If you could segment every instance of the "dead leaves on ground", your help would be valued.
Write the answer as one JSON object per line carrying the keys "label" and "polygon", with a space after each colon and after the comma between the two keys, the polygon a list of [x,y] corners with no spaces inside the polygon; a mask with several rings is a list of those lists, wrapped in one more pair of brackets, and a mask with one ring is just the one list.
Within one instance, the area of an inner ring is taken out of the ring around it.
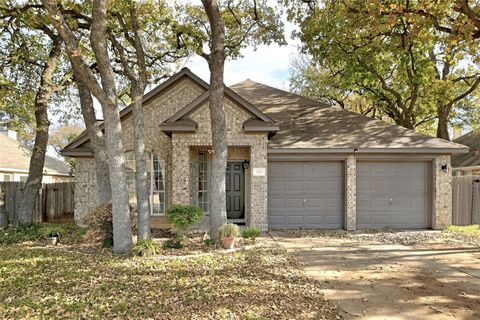
{"label": "dead leaves on ground", "polygon": [[224,255],[215,254],[180,260],[159,261],[151,259],[124,257],[101,254],[88,255],[19,245],[0,247],[0,302],[0,319],[34,318],[65,318],[92,319],[96,318],[193,319],[337,319],[336,309],[325,301],[318,283],[305,277],[292,257],[279,248],[256,248]]}

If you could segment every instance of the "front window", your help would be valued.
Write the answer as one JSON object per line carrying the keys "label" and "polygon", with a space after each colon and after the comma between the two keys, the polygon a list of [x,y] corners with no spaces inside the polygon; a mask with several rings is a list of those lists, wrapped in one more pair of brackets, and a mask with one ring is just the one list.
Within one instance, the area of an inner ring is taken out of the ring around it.
{"label": "front window", "polygon": [[152,182],[152,198],[151,202],[152,206],[152,215],[159,215],[165,213],[165,162],[161,159],[154,153],[152,160],[153,169]]}
{"label": "front window", "polygon": [[[152,154],[146,151],[145,156],[146,162],[147,180],[150,186],[150,203],[151,215],[161,215],[165,213],[165,161],[156,154]],[[135,207],[137,201],[136,196],[136,187],[135,174],[136,170],[135,161],[135,156],[133,151],[129,151],[125,153],[126,167],[126,180],[129,197],[129,203]]]}
{"label": "front window", "polygon": [[199,152],[198,163],[198,206],[206,213],[210,212],[209,211],[209,170],[209,165],[208,156],[207,152]]}

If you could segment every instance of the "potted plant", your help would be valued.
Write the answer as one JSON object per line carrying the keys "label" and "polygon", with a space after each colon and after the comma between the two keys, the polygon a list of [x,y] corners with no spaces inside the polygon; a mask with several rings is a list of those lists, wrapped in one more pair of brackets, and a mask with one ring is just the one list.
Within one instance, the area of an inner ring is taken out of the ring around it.
{"label": "potted plant", "polygon": [[224,223],[219,229],[219,235],[222,240],[222,244],[224,249],[233,249],[235,244],[235,237],[239,236],[240,234],[240,230],[238,226],[238,225],[231,223]]}
{"label": "potted plant", "polygon": [[46,238],[47,244],[52,245],[56,245],[58,243],[59,233],[57,232],[51,232]]}

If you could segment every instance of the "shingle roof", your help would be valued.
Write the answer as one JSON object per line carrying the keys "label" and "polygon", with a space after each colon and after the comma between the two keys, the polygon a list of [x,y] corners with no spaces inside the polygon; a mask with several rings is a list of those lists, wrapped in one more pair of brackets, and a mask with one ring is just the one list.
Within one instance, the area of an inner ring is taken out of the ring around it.
{"label": "shingle roof", "polygon": [[401,150],[407,148],[448,149],[454,152],[466,152],[466,146],[417,133],[399,126],[392,125],[352,112],[329,106],[314,100],[248,80],[232,85],[230,88],[280,124],[280,129],[269,143],[269,148],[337,148],[380,149],[385,148]]}
{"label": "shingle roof", "polygon": [[452,157],[452,167],[461,167],[476,166],[480,166],[480,130],[474,130],[454,140],[454,142],[462,144],[468,146],[470,149],[468,153],[456,155]]}
{"label": "shingle roof", "polygon": [[[29,152],[17,141],[6,136],[7,135],[0,134],[0,168],[13,169],[21,171],[28,171],[29,168],[30,156]],[[70,171],[70,166],[64,162],[46,155],[44,170],[46,170],[47,174],[56,175],[69,175]]]}

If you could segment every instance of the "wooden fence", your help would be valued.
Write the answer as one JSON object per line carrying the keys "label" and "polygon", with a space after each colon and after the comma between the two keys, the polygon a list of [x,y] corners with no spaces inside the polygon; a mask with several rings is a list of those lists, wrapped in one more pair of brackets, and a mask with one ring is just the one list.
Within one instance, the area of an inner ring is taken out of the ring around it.
{"label": "wooden fence", "polygon": [[[61,222],[74,223],[74,182],[64,182],[62,183],[57,183],[43,184],[37,195],[33,217],[33,221],[37,223],[44,222]],[[3,215],[5,221],[10,224],[16,221],[18,214],[20,201],[23,195],[24,182],[0,182],[0,221]]]}
{"label": "wooden fence", "polygon": [[452,189],[453,193],[452,198],[453,202],[452,211],[452,225],[459,225],[480,224],[480,175],[469,176],[456,176],[452,178]]}

